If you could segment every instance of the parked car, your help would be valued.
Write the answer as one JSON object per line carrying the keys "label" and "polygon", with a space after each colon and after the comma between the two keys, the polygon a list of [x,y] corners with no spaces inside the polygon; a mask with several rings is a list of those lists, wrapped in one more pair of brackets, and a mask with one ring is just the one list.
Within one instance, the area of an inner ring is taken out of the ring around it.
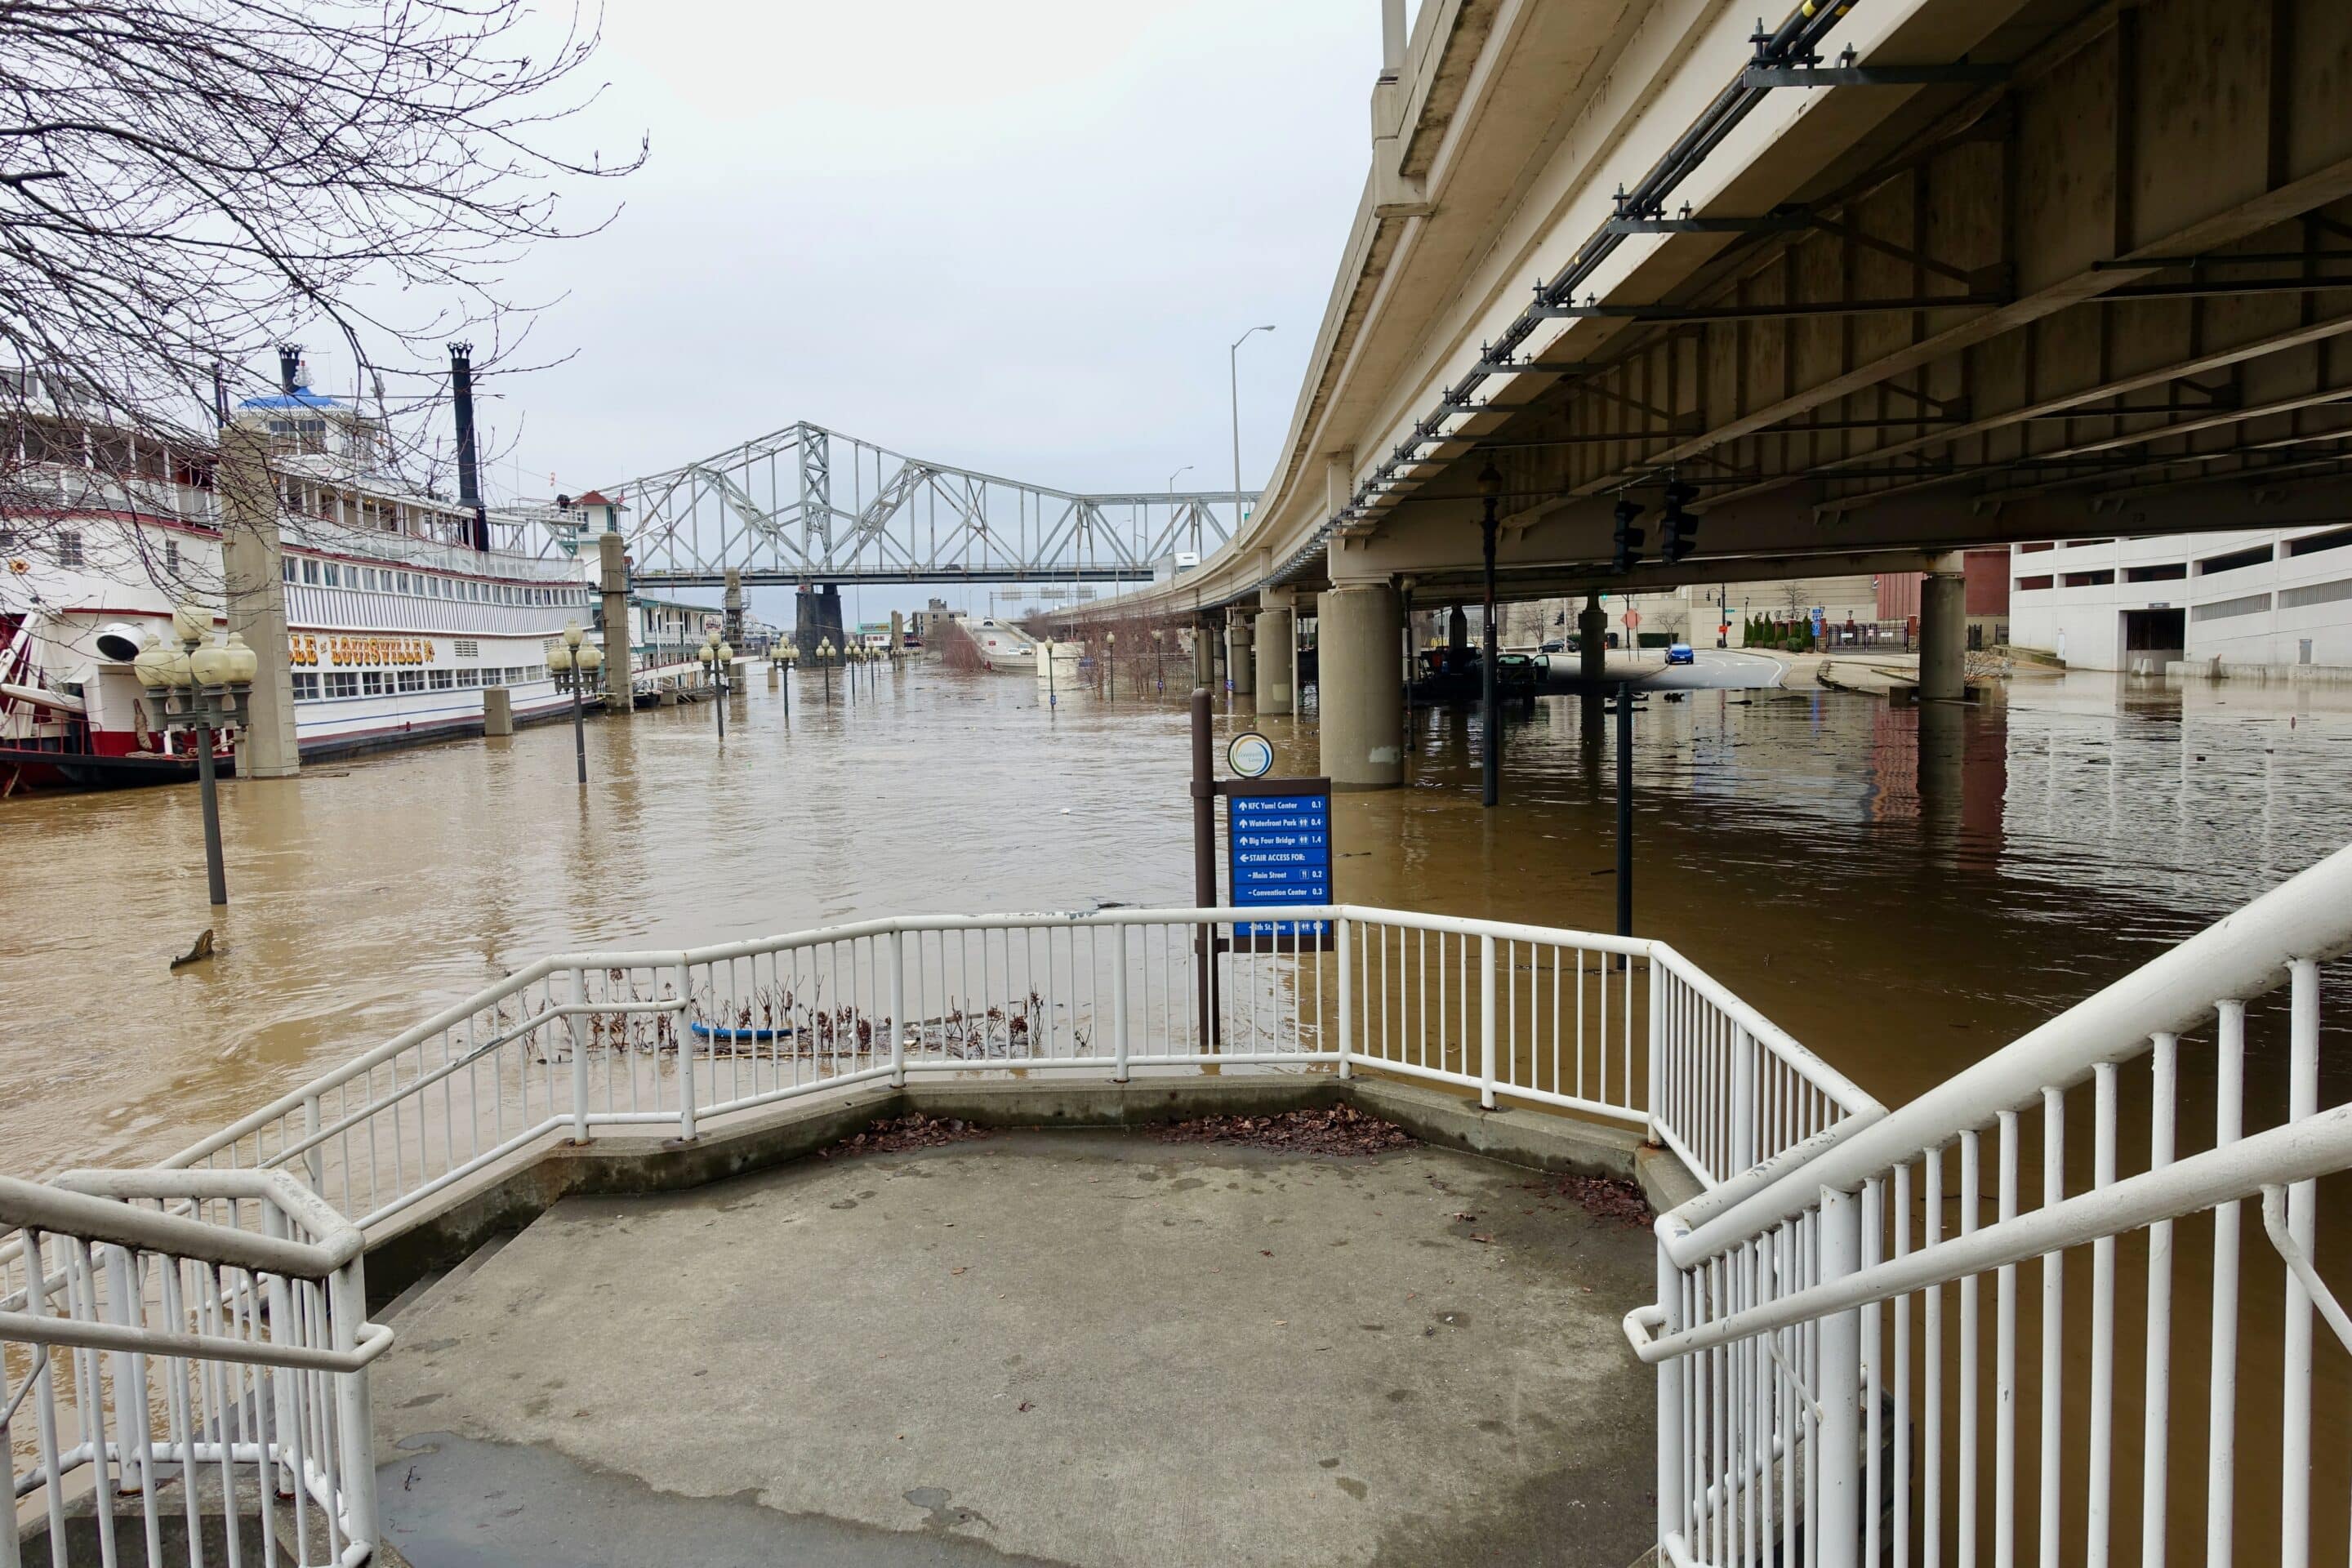
{"label": "parked car", "polygon": [[1665,662],[1669,665],[1691,665],[1696,663],[1694,648],[1688,643],[1676,641],[1666,648]]}
{"label": "parked car", "polygon": [[1545,654],[1559,653],[1565,651],[1565,645],[1561,639],[1546,640],[1541,644],[1538,651]]}

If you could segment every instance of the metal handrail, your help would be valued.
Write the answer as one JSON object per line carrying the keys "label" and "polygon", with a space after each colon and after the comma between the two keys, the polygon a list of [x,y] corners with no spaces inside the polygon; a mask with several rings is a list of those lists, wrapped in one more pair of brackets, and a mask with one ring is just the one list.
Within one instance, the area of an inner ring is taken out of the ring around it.
{"label": "metal handrail", "polygon": [[[184,1149],[163,1163],[168,1168],[187,1168],[302,1108],[306,1102],[349,1082],[490,1006],[562,972],[577,970],[675,969],[866,938],[923,931],[982,931],[1042,926],[1093,927],[1231,923],[1271,919],[1265,908],[1221,907],[1009,912],[976,915],[935,914],[867,920],[694,948],[612,952],[583,951],[543,956]],[[1657,945],[1649,940],[1344,904],[1283,907],[1279,917],[1287,921],[1368,921],[1459,934],[1568,943],[1633,957],[1647,957]],[[1775,1037],[1775,1050],[1803,1057],[1801,1072],[1832,1070],[1757,1015],[1753,1023]]]}
{"label": "metal handrail", "polygon": [[2098,1066],[2140,1056],[2157,1034],[2180,1031],[2210,1015],[2219,1000],[2245,1000],[2285,984],[2291,960],[2328,960],[2352,948],[2352,847],[2347,846],[1904,1106],[1831,1145],[1727,1207],[1688,1205],[1661,1219],[1657,1234],[1673,1262],[1685,1268],[1813,1207],[1824,1187],[1849,1192],[1895,1165],[2039,1100],[2045,1089],[2068,1089],[2088,1079]]}
{"label": "metal handrail", "polygon": [[[50,1185],[0,1175],[0,1226],[45,1232],[291,1278],[323,1279],[360,1253],[365,1242],[358,1229],[285,1173],[262,1171],[70,1172]],[[180,1215],[133,1207],[125,1198],[232,1198],[272,1201],[329,1239],[308,1243],[279,1238]]]}
{"label": "metal handrail", "polygon": [[0,1310],[0,1340],[42,1345],[232,1362],[258,1366],[339,1373],[355,1373],[373,1362],[394,1342],[390,1326],[370,1322],[360,1326],[355,1349],[344,1352],[205,1334],[193,1334]]}
{"label": "metal handrail", "polygon": [[1664,1319],[1660,1307],[1645,1307],[1625,1315],[1626,1332],[1641,1360],[1653,1365],[1954,1282],[2106,1237],[2120,1236],[2352,1166],[2352,1105],[2344,1105],[1978,1229],[1661,1339],[1653,1336]]}
{"label": "metal handrail", "polygon": [[1727,1016],[1757,1041],[1785,1060],[1806,1081],[1827,1094],[1852,1116],[1874,1118],[1885,1114],[1885,1106],[1677,951],[1660,940],[1645,942],[1652,962],[1664,965],[1684,983]]}

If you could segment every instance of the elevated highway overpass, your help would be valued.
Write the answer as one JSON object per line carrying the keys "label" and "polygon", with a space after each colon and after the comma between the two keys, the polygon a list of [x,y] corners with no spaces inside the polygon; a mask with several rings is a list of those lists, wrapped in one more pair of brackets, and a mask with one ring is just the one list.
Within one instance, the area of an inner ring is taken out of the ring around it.
{"label": "elevated highway overpass", "polygon": [[[1426,0],[1408,37],[1391,0],[1386,67],[1372,96],[1372,164],[1285,443],[1255,514],[1197,571],[1116,600],[1119,613],[1224,615],[1245,643],[1248,617],[1318,614],[1326,772],[1360,787],[1399,782],[1395,681],[1402,593],[1457,604],[1482,592],[1486,515],[1493,508],[1495,593],[1511,598],[1837,571],[1929,568],[1927,688],[1958,694],[1958,549],[1973,544],[2321,521],[2352,513],[2352,9],[2336,1],[1860,0],[1757,26],[1752,9],[1705,0]],[[1676,561],[1659,559],[1668,483],[1696,523]],[[1638,552],[1617,542],[1620,506],[1640,506]]]}

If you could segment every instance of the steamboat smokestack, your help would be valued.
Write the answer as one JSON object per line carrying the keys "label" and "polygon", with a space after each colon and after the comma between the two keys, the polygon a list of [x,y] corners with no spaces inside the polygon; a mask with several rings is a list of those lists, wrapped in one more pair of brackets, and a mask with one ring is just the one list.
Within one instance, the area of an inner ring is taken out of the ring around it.
{"label": "steamboat smokestack", "polygon": [[461,342],[449,344],[458,474],[458,502],[474,513],[472,546],[478,551],[488,549],[486,511],[479,492],[478,458],[474,420],[469,343]]}
{"label": "steamboat smokestack", "polygon": [[278,350],[282,394],[289,396],[295,394],[300,382],[302,349],[299,344],[280,344]]}

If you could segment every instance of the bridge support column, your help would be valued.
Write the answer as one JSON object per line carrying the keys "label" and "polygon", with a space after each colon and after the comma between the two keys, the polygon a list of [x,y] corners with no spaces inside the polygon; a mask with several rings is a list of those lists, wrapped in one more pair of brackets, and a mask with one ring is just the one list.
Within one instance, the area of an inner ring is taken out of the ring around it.
{"label": "bridge support column", "polygon": [[606,713],[626,719],[634,714],[632,657],[628,605],[628,572],[623,535],[609,531],[598,536],[605,706]]}
{"label": "bridge support column", "polygon": [[814,658],[819,641],[829,641],[837,654],[846,647],[841,608],[839,588],[833,585],[803,585],[795,592],[795,639],[802,658]]}
{"label": "bridge support column", "polygon": [[1228,675],[1232,696],[1255,696],[1253,615],[1236,606],[1227,612],[1225,632]]}
{"label": "bridge support column", "polygon": [[1596,595],[1588,595],[1586,603],[1578,618],[1580,679],[1595,690],[1605,679],[1606,616]]}
{"label": "bridge support column", "polygon": [[1216,689],[1219,682],[1215,645],[1210,621],[1205,617],[1195,618],[1192,632],[1192,642],[1195,687]]}
{"label": "bridge support column", "polygon": [[267,466],[265,436],[248,426],[235,423],[222,432],[217,490],[222,510],[222,567],[226,630],[241,634],[256,657],[257,670],[235,745],[240,779],[290,777],[299,773],[277,497]]}
{"label": "bridge support column", "polygon": [[1966,697],[1965,679],[1966,620],[1964,557],[1957,552],[1934,557],[1922,584],[1920,605],[1920,651],[1918,696],[1921,700],[1960,700]]}
{"label": "bridge support column", "polygon": [[1447,620],[1448,672],[1458,673],[1465,658],[1469,646],[1469,631],[1465,608],[1458,604],[1451,608]]}
{"label": "bridge support column", "polygon": [[744,592],[740,569],[729,568],[725,572],[722,605],[723,637],[731,646],[740,646],[743,641],[744,612]]}
{"label": "bridge support column", "polygon": [[1339,790],[1367,790],[1397,787],[1403,783],[1402,700],[1394,668],[1403,625],[1401,603],[1395,589],[1386,583],[1339,584],[1318,596],[1318,659],[1320,769]]}
{"label": "bridge support column", "polygon": [[1291,603],[1267,604],[1256,617],[1257,710],[1261,715],[1286,715],[1295,712],[1297,682],[1296,616]]}

